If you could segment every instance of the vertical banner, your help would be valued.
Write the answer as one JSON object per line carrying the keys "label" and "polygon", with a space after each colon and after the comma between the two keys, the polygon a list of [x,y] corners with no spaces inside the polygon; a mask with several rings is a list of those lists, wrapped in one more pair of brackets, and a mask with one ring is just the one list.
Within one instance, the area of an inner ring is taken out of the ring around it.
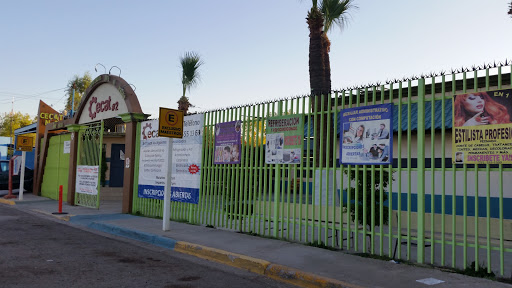
{"label": "vertical banner", "polygon": [[341,111],[341,121],[339,129],[342,133],[340,137],[340,163],[344,164],[363,165],[379,165],[392,163],[392,136],[393,122],[392,124],[393,114],[393,103],[384,104],[351,108],[345,109]]}
{"label": "vertical banner", "polygon": [[505,89],[499,90],[480,92],[475,92],[457,95],[453,97],[452,161],[453,163],[480,164],[512,164],[512,127],[511,119],[512,111],[512,89]]}
{"label": "vertical banner", "polygon": [[158,136],[158,120],[149,120],[141,123],[139,170],[138,183],[138,198],[147,198],[163,200],[164,198],[164,193],[167,182],[168,163],[169,155],[169,142],[172,141],[168,138]]}
{"label": "vertical banner", "polygon": [[76,192],[79,193],[93,195],[97,195],[98,193],[99,170],[99,166],[95,166],[77,165],[76,182]]}
{"label": "vertical banner", "polygon": [[201,175],[202,145],[204,121],[204,114],[184,116],[183,129],[183,139],[172,139],[173,143],[172,156],[171,189],[171,201],[175,201],[189,203],[197,204],[199,200],[199,192]]}
{"label": "vertical banner", "polygon": [[300,164],[302,157],[302,148],[304,136],[304,128],[303,115],[287,115],[285,116],[271,117],[267,120],[266,137],[265,160],[267,164]]}
{"label": "vertical banner", "polygon": [[221,123],[215,124],[215,153],[214,164],[240,164],[241,136],[241,120]]}

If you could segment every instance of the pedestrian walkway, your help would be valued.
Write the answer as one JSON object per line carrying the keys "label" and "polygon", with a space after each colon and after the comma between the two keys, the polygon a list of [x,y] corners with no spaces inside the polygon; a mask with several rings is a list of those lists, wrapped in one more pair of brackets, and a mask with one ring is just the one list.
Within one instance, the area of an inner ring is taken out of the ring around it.
{"label": "pedestrian walkway", "polygon": [[428,283],[434,283],[438,280],[443,282],[432,287],[512,287],[508,284],[446,272],[433,268],[416,266],[366,258],[349,254],[342,251],[334,251],[293,243],[243,234],[224,230],[176,222],[171,222],[171,231],[162,231],[162,220],[119,213],[121,207],[114,203],[101,206],[99,210],[63,204],[63,210],[67,215],[57,215],[51,214],[59,209],[56,201],[26,193],[23,201],[0,199],[0,204],[7,204],[16,209],[54,216],[76,227],[86,227],[115,235],[137,240],[173,250],[244,269],[279,280],[305,287],[428,287],[417,280],[423,280]]}

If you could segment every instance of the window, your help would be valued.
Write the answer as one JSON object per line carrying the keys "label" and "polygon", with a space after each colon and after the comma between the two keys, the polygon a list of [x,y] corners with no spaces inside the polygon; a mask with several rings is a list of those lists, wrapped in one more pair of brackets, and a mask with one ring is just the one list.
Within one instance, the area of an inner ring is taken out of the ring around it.
{"label": "window", "polygon": [[115,127],[115,132],[120,133],[125,133],[126,129],[126,124],[116,124]]}

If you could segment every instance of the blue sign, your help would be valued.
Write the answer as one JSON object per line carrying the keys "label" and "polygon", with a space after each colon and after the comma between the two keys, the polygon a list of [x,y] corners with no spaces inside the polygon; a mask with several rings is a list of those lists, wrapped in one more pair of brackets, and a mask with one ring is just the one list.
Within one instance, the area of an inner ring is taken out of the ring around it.
{"label": "blue sign", "polygon": [[144,185],[138,185],[138,197],[141,198],[146,198],[162,200],[164,199],[164,186]]}
{"label": "blue sign", "polygon": [[171,201],[183,202],[185,203],[198,204],[199,196],[199,189],[194,188],[172,187],[171,188]]}
{"label": "blue sign", "polygon": [[392,121],[393,117],[393,103],[375,105],[344,109],[340,112],[341,116],[340,131],[340,164],[365,165],[380,165],[392,163],[392,147],[393,125]]}

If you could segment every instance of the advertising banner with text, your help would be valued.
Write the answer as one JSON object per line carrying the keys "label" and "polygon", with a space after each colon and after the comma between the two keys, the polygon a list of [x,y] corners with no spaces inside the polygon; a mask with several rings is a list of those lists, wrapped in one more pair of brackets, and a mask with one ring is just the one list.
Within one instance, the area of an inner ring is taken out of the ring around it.
{"label": "advertising banner with text", "polygon": [[215,153],[214,164],[240,164],[241,138],[241,121],[230,121],[232,122],[217,123],[215,126]]}
{"label": "advertising banner with text", "polygon": [[271,117],[267,120],[265,158],[267,164],[300,164],[302,157],[302,150],[304,135],[304,128],[303,115],[287,115],[285,116]]}
{"label": "advertising banner with text", "polygon": [[392,163],[392,147],[393,125],[392,121],[393,103],[358,107],[345,109],[341,111],[341,121],[339,129],[342,133],[340,137],[340,163],[344,164],[361,165],[379,165]]}
{"label": "advertising banner with text", "polygon": [[164,198],[164,193],[167,181],[169,150],[169,138],[161,137],[158,136],[158,120],[150,120],[141,123],[140,148],[139,168],[138,187],[138,198],[147,198],[163,200]]}
{"label": "advertising banner with text", "polygon": [[452,159],[452,163],[463,164],[512,164],[512,127],[511,118],[512,112],[512,89],[499,90],[480,92],[475,92],[457,95],[453,97]]}
{"label": "advertising banner with text", "polygon": [[79,193],[93,195],[98,195],[99,166],[94,166],[78,165],[76,175],[76,192]]}
{"label": "advertising banner with text", "polygon": [[204,120],[204,114],[184,116],[183,127],[183,139],[172,139],[173,143],[172,156],[171,197],[171,201],[175,201],[188,203],[197,204],[199,200],[199,193],[201,174],[202,147]]}

